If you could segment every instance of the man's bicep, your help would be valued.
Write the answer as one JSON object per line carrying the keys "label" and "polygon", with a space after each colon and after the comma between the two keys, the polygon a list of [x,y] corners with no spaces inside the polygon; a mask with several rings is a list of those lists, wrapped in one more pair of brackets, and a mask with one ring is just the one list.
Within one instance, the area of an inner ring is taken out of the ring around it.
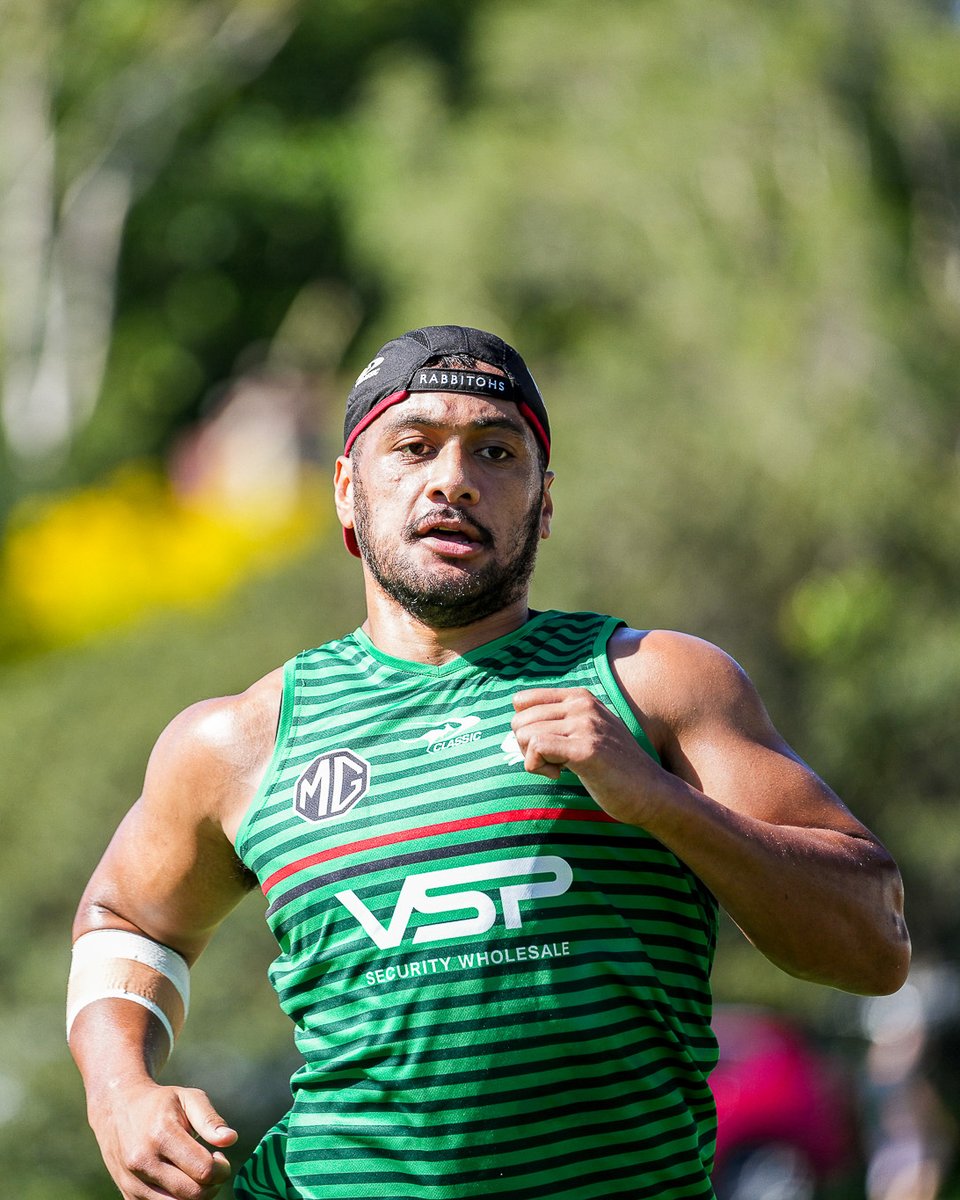
{"label": "man's bicep", "polygon": [[674,694],[667,708],[669,735],[663,753],[669,769],[716,801],[737,812],[775,824],[834,829],[859,836],[868,833],[825,782],[793,751],[773,724],[755,687],[740,665],[715,646],[686,637],[672,644]]}
{"label": "man's bicep", "polygon": [[74,937],[95,928],[128,928],[177,949],[190,962],[196,958],[214,930],[250,887],[218,818],[218,795],[229,784],[221,761],[205,745],[196,728],[180,720],[165,731],[151,755],[142,796],[124,817],[92,876],[80,904],[74,928]]}
{"label": "man's bicep", "polygon": [[143,821],[139,801],[120,825],[84,892],[74,925],[74,938],[97,928],[119,928],[139,932],[176,950],[191,963],[205,946],[214,930],[248,890],[240,869],[223,851],[204,844],[205,839],[194,831],[165,827],[154,820]]}
{"label": "man's bicep", "polygon": [[767,740],[761,742],[737,731],[715,729],[689,741],[682,747],[676,772],[708,796],[734,811],[774,824],[833,829],[853,834],[865,833],[864,828],[829,787],[783,743],[771,745]]}
{"label": "man's bicep", "polygon": [[744,693],[735,707],[718,706],[713,716],[679,737],[680,761],[685,764],[684,774],[691,772],[688,781],[715,800],[736,812],[773,824],[835,830],[855,836],[869,836],[866,830],[828,785],[799,758],[771,724],[757,697],[750,697]]}

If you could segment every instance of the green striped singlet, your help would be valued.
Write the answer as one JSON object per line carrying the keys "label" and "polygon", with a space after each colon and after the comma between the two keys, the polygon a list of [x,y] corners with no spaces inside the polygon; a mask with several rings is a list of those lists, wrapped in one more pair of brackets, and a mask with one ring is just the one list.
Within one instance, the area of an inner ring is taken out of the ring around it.
{"label": "green striped singlet", "polygon": [[621,1197],[679,1200],[708,1197],[716,1120],[707,1077],[716,1060],[708,982],[716,935],[716,902],[695,876],[653,837],[607,816],[568,770],[557,781],[526,773],[510,727],[513,694],[529,687],[587,687],[620,716],[647,753],[656,755],[620,692],[608,664],[606,642],[622,621],[596,614],[543,612],[512,633],[439,667],[399,660],[380,652],[361,631],[300,655],[286,665],[280,727],[272,766],[237,835],[238,854],[260,880],[280,953],[269,971],[305,1062],[292,1081],[294,1106],[239,1172],[234,1189],[240,1199],[451,1200],[467,1197],[560,1200]]}

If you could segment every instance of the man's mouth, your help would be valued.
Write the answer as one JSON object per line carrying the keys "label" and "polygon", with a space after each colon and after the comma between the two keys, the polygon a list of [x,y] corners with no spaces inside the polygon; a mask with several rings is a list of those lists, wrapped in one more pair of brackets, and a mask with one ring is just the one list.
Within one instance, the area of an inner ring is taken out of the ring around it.
{"label": "man's mouth", "polygon": [[479,551],[491,539],[486,531],[460,517],[434,517],[425,519],[416,524],[413,530],[414,538],[435,552],[456,557],[462,557]]}

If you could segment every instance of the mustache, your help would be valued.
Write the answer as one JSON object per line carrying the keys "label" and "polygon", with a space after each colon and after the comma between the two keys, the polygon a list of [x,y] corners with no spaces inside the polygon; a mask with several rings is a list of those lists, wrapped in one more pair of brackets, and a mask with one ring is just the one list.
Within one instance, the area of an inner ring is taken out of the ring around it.
{"label": "mustache", "polygon": [[477,539],[486,545],[493,542],[493,536],[489,529],[464,510],[451,505],[440,505],[420,514],[405,525],[402,535],[405,540],[416,540],[420,535],[420,530],[426,525],[447,522],[462,522],[478,535]]}

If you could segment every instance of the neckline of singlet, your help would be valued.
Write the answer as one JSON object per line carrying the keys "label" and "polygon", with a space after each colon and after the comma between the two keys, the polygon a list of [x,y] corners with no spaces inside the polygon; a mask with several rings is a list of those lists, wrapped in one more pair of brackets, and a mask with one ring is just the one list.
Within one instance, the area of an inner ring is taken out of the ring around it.
{"label": "neckline of singlet", "polygon": [[548,610],[535,613],[516,629],[502,636],[455,657],[443,664],[429,664],[400,658],[389,654],[378,648],[360,627],[351,635],[365,652],[378,662],[399,671],[437,677],[466,673],[477,670],[477,660],[486,660],[526,636],[545,621],[560,614],[556,610]]}

